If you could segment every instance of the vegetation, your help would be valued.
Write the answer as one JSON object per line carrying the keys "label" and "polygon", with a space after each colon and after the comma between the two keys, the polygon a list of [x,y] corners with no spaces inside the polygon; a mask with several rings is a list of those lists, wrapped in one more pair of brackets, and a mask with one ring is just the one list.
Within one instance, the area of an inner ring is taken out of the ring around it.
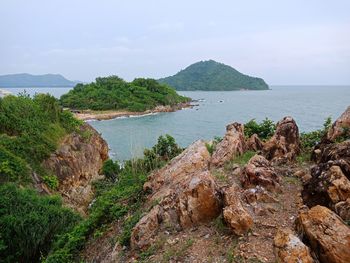
{"label": "vegetation", "polygon": [[326,135],[330,127],[331,127],[332,121],[330,117],[328,117],[325,121],[322,129],[320,129],[306,133],[301,133],[300,138],[302,150],[304,152],[309,151],[320,142],[321,142],[322,138]]}
{"label": "vegetation", "polygon": [[254,134],[257,134],[260,139],[264,141],[268,140],[269,138],[273,136],[274,133],[276,128],[276,124],[271,120],[267,118],[265,118],[261,123],[257,123],[254,118],[248,122],[244,125],[244,129],[245,135],[248,138]]}
{"label": "vegetation", "polygon": [[195,63],[180,71],[175,75],[157,80],[161,83],[165,83],[173,87],[177,90],[218,90],[222,91],[246,89],[255,90],[264,90],[268,89],[268,86],[263,79],[244,75],[233,68],[227,65],[210,60],[208,61],[202,61]]}
{"label": "vegetation", "polygon": [[233,163],[238,164],[241,166],[242,166],[248,163],[251,158],[257,153],[253,151],[246,151],[246,152],[241,155],[240,155],[236,157],[232,160]]}
{"label": "vegetation", "polygon": [[159,137],[158,142],[152,149],[146,150],[147,154],[144,159],[131,160],[126,162],[122,168],[113,161],[106,161],[103,167],[104,171],[113,175],[116,175],[117,179],[115,183],[111,183],[109,179],[105,180],[106,186],[103,182],[97,183],[98,189],[96,199],[90,210],[89,217],[82,221],[77,225],[68,233],[62,235],[54,245],[52,251],[45,262],[72,262],[78,260],[79,251],[84,248],[85,244],[101,226],[106,225],[119,219],[124,218],[123,230],[118,239],[122,245],[128,246],[130,241],[131,231],[142,216],[141,205],[145,195],[143,188],[147,175],[150,171],[163,165],[182,151],[176,143],[173,137],[167,135]]}
{"label": "vegetation", "polygon": [[58,196],[39,196],[34,190],[26,189],[21,189],[10,183],[0,185],[0,224],[1,228],[0,245],[0,258],[5,262],[33,262],[38,261],[41,256],[47,254],[56,235],[66,232],[75,224],[79,221],[79,217],[70,210],[62,207],[61,200]]}
{"label": "vegetation", "polygon": [[32,182],[31,173],[36,172],[50,188],[57,189],[58,185],[57,177],[47,172],[41,166],[41,162],[55,150],[60,140],[68,133],[78,130],[81,123],[74,118],[70,112],[63,111],[54,97],[42,94],[30,98],[27,94],[22,94],[17,97],[11,96],[0,99],[0,212],[0,226],[1,230],[0,241],[0,258],[5,262],[32,262],[38,261],[40,257],[46,255],[57,236],[69,230],[79,221],[79,217],[69,209],[63,208],[60,197],[56,196],[42,196],[32,189]]}
{"label": "vegetation", "polygon": [[26,94],[22,94],[18,96],[10,96],[0,99],[0,172],[0,182],[9,182],[26,183],[30,182],[30,168],[40,175],[45,176],[49,175],[40,165],[43,160],[49,157],[52,152],[56,149],[60,140],[68,133],[78,130],[82,123],[75,119],[71,113],[67,111],[62,111],[57,99],[49,95],[39,94],[31,98]]}
{"label": "vegetation", "polygon": [[164,84],[160,84],[156,81],[152,79],[137,78],[131,82],[127,82],[116,76],[109,76],[111,77],[100,78],[96,78],[96,81],[89,84],[78,84],[66,94],[63,95],[60,100],[63,106],[75,109],[89,110],[122,110],[135,111],[139,112],[154,108],[159,105],[176,105],[176,104],[189,101],[189,98],[178,95],[174,89]]}

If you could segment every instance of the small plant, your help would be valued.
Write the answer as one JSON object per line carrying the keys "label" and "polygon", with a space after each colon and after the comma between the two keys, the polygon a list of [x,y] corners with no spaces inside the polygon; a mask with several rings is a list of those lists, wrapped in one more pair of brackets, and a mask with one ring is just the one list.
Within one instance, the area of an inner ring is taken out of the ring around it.
{"label": "small plant", "polygon": [[301,133],[300,138],[302,151],[309,151],[315,146],[319,143],[321,142],[322,138],[326,135],[328,131],[331,126],[332,121],[330,117],[328,117],[325,121],[323,125],[323,129],[320,129],[306,133]]}
{"label": "small plant", "polygon": [[244,153],[243,154],[236,157],[232,160],[233,163],[238,164],[241,166],[242,166],[248,163],[251,158],[257,153],[253,151],[248,151]]}
{"label": "small plant", "polygon": [[220,234],[224,234],[229,233],[229,229],[227,225],[225,224],[222,213],[221,215],[216,218],[213,222],[214,225],[217,230]]}
{"label": "small plant", "polygon": [[215,150],[215,146],[214,143],[208,144],[210,143],[205,143],[205,145],[210,155],[212,155]]}
{"label": "small plant", "polygon": [[248,137],[252,136],[253,134],[257,134],[259,138],[265,141],[272,137],[274,133],[276,128],[276,124],[271,120],[267,118],[265,118],[261,123],[257,123],[254,118],[251,120],[244,125],[244,128],[245,136]]}
{"label": "small plant", "polygon": [[217,170],[213,170],[212,173],[214,176],[219,182],[228,183],[229,181],[227,177],[224,173]]}
{"label": "small plant", "polygon": [[121,171],[121,168],[118,162],[119,161],[113,161],[112,159],[108,159],[103,163],[102,172],[109,181],[115,182],[118,176]]}
{"label": "small plant", "polygon": [[59,183],[58,178],[54,175],[46,175],[42,177],[43,182],[53,190],[57,190],[58,189]]}

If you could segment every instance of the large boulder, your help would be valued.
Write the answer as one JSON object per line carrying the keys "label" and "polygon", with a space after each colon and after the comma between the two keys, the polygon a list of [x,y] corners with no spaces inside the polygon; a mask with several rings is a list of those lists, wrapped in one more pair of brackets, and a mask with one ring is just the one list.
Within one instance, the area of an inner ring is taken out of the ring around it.
{"label": "large boulder", "polygon": [[214,152],[212,156],[211,163],[215,166],[219,166],[223,165],[227,161],[228,161],[237,156],[243,154],[245,150],[245,146],[244,127],[242,124],[234,122],[236,123],[229,124],[226,128],[226,133],[222,141],[217,144]]}
{"label": "large boulder", "polygon": [[271,139],[265,143],[263,149],[263,153],[268,160],[278,163],[282,163],[295,161],[296,157],[300,151],[300,146],[299,131],[298,127],[296,123],[292,117],[285,117],[277,123],[276,129],[275,133]]}
{"label": "large boulder", "polygon": [[296,236],[295,236],[291,230],[287,229],[278,229],[278,230],[274,238],[274,250],[277,263],[313,263],[314,261],[311,256],[309,248]]}
{"label": "large boulder", "polygon": [[240,179],[243,187],[246,188],[255,187],[253,186],[259,185],[271,191],[278,190],[280,187],[279,182],[279,178],[276,173],[274,168],[271,165],[269,161],[260,155],[254,155],[249,161],[245,167],[244,167],[242,175]]}
{"label": "large boulder", "polygon": [[163,225],[171,226],[177,229],[181,229],[212,220],[220,214],[222,207],[222,199],[220,190],[216,184],[213,177],[208,169],[208,165],[210,156],[205,145],[204,141],[197,141],[186,149],[185,151],[175,158],[165,167],[155,172],[149,177],[149,181],[143,187],[151,193],[147,203],[158,203],[158,205],[142,218],[132,231],[131,244],[133,248],[143,249],[150,245],[152,238]]}
{"label": "large boulder", "polygon": [[[344,210],[344,206],[346,209],[346,202],[350,197],[350,182],[344,174],[339,166],[330,165],[328,164],[319,165],[312,168],[311,171],[312,178],[305,184],[302,193],[302,197],[304,202],[307,206],[312,207],[316,205],[322,205],[327,207],[335,211],[345,220],[349,214]],[[342,202],[341,205],[337,203]],[[338,209],[335,209],[337,205]]]}
{"label": "large boulder", "polygon": [[304,234],[304,237],[320,261],[324,263],[346,263],[350,262],[350,228],[332,211],[325,207],[317,205],[309,210],[300,212],[297,222],[297,226],[300,232]]}
{"label": "large boulder", "polygon": [[243,206],[239,194],[239,188],[234,185],[227,189],[224,189],[224,206],[223,213],[224,219],[236,235],[241,235],[247,232],[253,225],[253,219],[247,211]]}
{"label": "large boulder", "polygon": [[329,130],[327,134],[327,139],[334,142],[335,141],[340,137],[343,136],[350,136],[350,105],[346,110],[333,124]]}
{"label": "large boulder", "polygon": [[246,150],[253,151],[257,152],[263,149],[263,143],[259,138],[257,134],[253,134],[252,136],[247,139],[246,144]]}
{"label": "large boulder", "polygon": [[57,176],[59,183],[58,191],[62,194],[64,200],[67,205],[78,210],[83,214],[94,195],[91,186],[91,182],[99,178],[99,172],[105,160],[108,159],[108,145],[98,132],[89,125],[85,123],[81,128],[80,132],[77,132],[67,135],[54,153],[52,153],[50,157],[43,162],[43,166]]}

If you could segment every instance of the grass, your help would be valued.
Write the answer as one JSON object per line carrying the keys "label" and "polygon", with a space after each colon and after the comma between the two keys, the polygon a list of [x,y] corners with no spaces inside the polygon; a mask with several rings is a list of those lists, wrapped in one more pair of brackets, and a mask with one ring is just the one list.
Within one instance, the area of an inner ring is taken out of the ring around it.
{"label": "grass", "polygon": [[224,170],[228,172],[233,170],[234,167],[238,165],[242,167],[242,166],[246,165],[249,161],[256,153],[257,152],[251,151],[247,151],[241,155],[237,156],[231,160],[226,162],[224,165]]}
{"label": "grass", "polygon": [[171,258],[172,259],[176,261],[178,261],[183,257],[184,257],[188,249],[193,245],[194,241],[193,239],[189,238],[182,244],[177,248],[172,247],[172,248],[166,251],[165,252],[163,258],[163,262],[169,262]]}
{"label": "grass", "polygon": [[227,176],[222,172],[217,170],[213,170],[212,172],[211,170],[212,175],[220,182],[225,183],[229,183],[229,180]]}
{"label": "grass", "polygon": [[304,151],[298,155],[296,159],[298,164],[301,165],[302,165],[311,161],[311,152],[308,152]]}

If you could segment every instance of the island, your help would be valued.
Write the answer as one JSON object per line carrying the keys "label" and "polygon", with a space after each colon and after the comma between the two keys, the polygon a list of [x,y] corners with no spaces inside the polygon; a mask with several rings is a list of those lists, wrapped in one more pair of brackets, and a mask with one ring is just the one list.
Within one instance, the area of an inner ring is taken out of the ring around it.
{"label": "island", "polygon": [[0,87],[72,87],[76,85],[80,81],[71,81],[59,74],[32,75],[27,73],[19,73],[21,74],[16,74],[0,75]]}
{"label": "island", "polygon": [[167,84],[173,87],[177,90],[186,91],[193,91],[197,90],[208,91],[220,91],[243,90],[266,90],[270,88],[263,79],[246,75],[241,73],[230,66],[211,60],[206,61],[201,61],[193,64],[182,70],[175,75],[159,79],[158,82]]}
{"label": "island", "polygon": [[153,79],[137,78],[130,82],[125,81],[117,76],[97,77],[95,81],[89,84],[78,84],[66,94],[61,96],[60,102],[62,106],[70,109],[75,113],[77,118],[84,120],[91,119],[109,119],[124,116],[147,114],[157,112],[168,112],[177,110],[185,107],[189,107],[191,99],[180,95],[172,88],[166,84],[162,84]]}

